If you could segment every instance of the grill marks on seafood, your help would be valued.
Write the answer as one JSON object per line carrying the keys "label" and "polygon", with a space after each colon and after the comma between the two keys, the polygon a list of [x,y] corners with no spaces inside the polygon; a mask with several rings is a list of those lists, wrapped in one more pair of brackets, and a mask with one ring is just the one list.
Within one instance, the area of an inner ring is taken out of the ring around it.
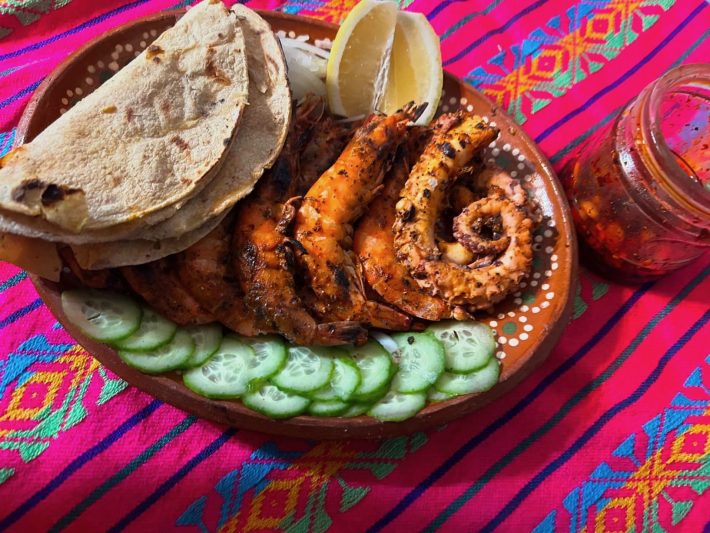
{"label": "grill marks on seafood", "polygon": [[242,335],[253,336],[271,331],[266,321],[245,304],[244,298],[232,265],[231,235],[235,217],[229,216],[204,238],[177,256],[176,262],[178,267],[177,271],[180,279],[191,296],[228,328]]}
{"label": "grill marks on seafood", "polygon": [[[420,108],[411,105],[391,116],[372,115],[353,132],[353,125],[339,123],[326,113],[321,99],[308,98],[298,107],[285,145],[275,166],[261,179],[253,193],[211,233],[181,254],[145,265],[120,269],[128,284],[154,308],[179,324],[199,324],[217,319],[236,332],[249,336],[278,331],[294,343],[330,345],[366,342],[366,326],[402,331],[423,324],[414,320],[467,319],[477,310],[489,308],[518,287],[532,263],[532,205],[519,181],[499,169],[483,169],[481,162],[482,151],[499,133],[476,116],[461,112],[442,116],[432,129],[412,127]],[[99,285],[108,283],[107,273],[99,273],[86,281]],[[87,276],[79,269],[74,276]]]}
{"label": "grill marks on seafood", "polygon": [[354,320],[376,327],[395,330],[407,329],[411,322],[410,317],[390,307],[366,298],[362,284],[358,276],[352,251],[352,226],[376,194],[398,146],[404,138],[408,124],[421,113],[421,108],[409,106],[390,116],[371,116],[356,132],[353,138],[335,163],[313,185],[304,198],[295,220],[294,236],[303,248],[299,258],[315,297],[312,305],[319,316],[327,320]]}
{"label": "grill marks on seafood", "polygon": [[195,300],[179,278],[174,264],[175,258],[170,257],[142,265],[126,267],[122,267],[120,271],[132,290],[144,299],[148,305],[167,318],[182,326],[203,324],[215,321],[215,317],[205,309]]}
{"label": "grill marks on seafood", "polygon": [[[395,221],[395,206],[399,199],[400,192],[407,180],[411,164],[417,160],[421,151],[420,140],[416,138],[401,146],[392,167],[385,180],[384,187],[369,207],[359,223],[354,235],[353,248],[361,264],[364,277],[372,289],[388,303],[412,315],[426,320],[437,321],[451,316],[451,311],[445,301],[431,295],[414,280],[405,265],[396,258],[392,228]],[[420,135],[425,142],[427,137]]]}
{"label": "grill marks on seafood", "polygon": [[[297,292],[294,276],[294,243],[286,237],[285,232],[293,218],[298,200],[295,196],[302,193],[339,154],[345,142],[345,128],[338,125],[329,117],[324,116],[323,102],[313,97],[300,106],[284,149],[272,171],[260,181],[252,195],[239,206],[234,235],[235,265],[245,296],[246,305],[292,342],[300,344],[320,344],[325,345],[366,342],[367,331],[356,322],[343,321],[320,323],[309,313]],[[301,155],[306,145],[320,148],[319,152],[311,152],[308,159],[304,159],[306,174],[301,169]]]}
{"label": "grill marks on seafood", "polygon": [[459,179],[460,172],[474,154],[495,139],[498,132],[493,128],[486,126],[479,117],[460,112],[441,117],[436,124],[434,136],[410,174],[397,207],[396,221],[393,228],[395,235],[394,240],[398,258],[405,263],[419,285],[456,307],[454,314],[457,318],[465,317],[467,312],[488,308],[505,297],[528,273],[532,260],[532,221],[529,217],[526,208],[500,194],[486,197],[471,204],[464,211],[460,224],[481,218],[500,217],[503,231],[509,243],[501,256],[482,263],[459,264],[443,258],[436,239],[435,226],[446,203],[447,194]]}

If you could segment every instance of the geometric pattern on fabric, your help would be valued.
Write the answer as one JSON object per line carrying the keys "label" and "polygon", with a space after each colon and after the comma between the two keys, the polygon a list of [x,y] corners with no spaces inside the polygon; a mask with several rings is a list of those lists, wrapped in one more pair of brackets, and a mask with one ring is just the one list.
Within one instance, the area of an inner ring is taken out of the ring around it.
{"label": "geometric pattern on fabric", "polygon": [[563,530],[574,532],[601,531],[667,531],[679,524],[710,486],[710,354],[703,365],[695,369],[684,383],[684,390],[676,395],[669,406],[643,426],[642,430],[629,436],[613,451],[612,456],[597,466],[587,479],[566,496],[560,509],[552,510],[534,530],[535,533],[545,533]]}
{"label": "geometric pattern on fabric", "polygon": [[[38,457],[60,433],[67,431],[86,418],[91,404],[102,405],[128,386],[123,380],[110,376],[104,368],[79,345],[49,342],[44,335],[40,334],[32,337],[8,354],[7,358],[0,362],[0,458],[3,464],[8,464],[12,458],[5,455],[9,453],[27,463]],[[0,476],[0,483],[5,482],[15,469],[6,466]]]}
{"label": "geometric pattern on fabric", "polygon": [[[356,442],[323,442],[304,452],[282,451],[275,443],[269,442],[260,447],[236,469],[228,473],[215,486],[215,494],[200,497],[192,503],[178,519],[176,525],[197,526],[203,531],[218,531],[226,533],[271,530],[326,532],[333,522],[326,507],[326,498],[336,498],[338,512],[347,512],[369,493],[369,486],[349,485],[341,476],[349,470],[366,470],[379,481],[391,473],[403,459],[426,443],[427,438],[422,432],[409,436],[390,439],[379,444]],[[205,508],[212,503],[208,499],[218,499],[219,513],[211,519],[206,515]]]}
{"label": "geometric pattern on fabric", "polygon": [[649,30],[660,19],[660,13],[667,10],[674,4],[676,0],[618,0],[604,1],[593,0],[580,2],[548,20],[546,24],[532,31],[528,37],[510,48],[499,52],[469,72],[465,79],[503,107],[522,125],[528,118],[550,104],[553,99],[562,96],[575,85],[612,62],[624,48],[633,43],[641,33]]}

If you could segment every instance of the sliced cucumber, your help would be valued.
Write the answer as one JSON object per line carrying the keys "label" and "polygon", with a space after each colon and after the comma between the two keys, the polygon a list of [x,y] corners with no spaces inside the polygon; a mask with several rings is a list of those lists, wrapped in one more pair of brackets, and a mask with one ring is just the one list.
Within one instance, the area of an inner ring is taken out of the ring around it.
{"label": "sliced cucumber", "polygon": [[223,335],[222,325],[216,323],[193,326],[184,328],[191,336],[196,346],[195,351],[185,365],[186,368],[193,368],[204,364],[218,349],[222,341]]}
{"label": "sliced cucumber", "polygon": [[360,371],[361,381],[352,396],[355,400],[368,402],[375,395],[381,391],[386,391],[395,369],[395,367],[389,354],[377,341],[371,339],[365,345],[357,347],[349,347],[348,350],[351,358],[355,363]]}
{"label": "sliced cucumber", "polygon": [[366,414],[368,410],[372,407],[372,403],[364,402],[358,402],[354,403],[351,403],[347,410],[340,414],[340,416],[348,418],[360,416]]}
{"label": "sliced cucumber", "polygon": [[258,390],[248,393],[243,397],[243,401],[246,406],[271,418],[277,419],[288,418],[301,414],[309,407],[310,399],[283,391],[271,384],[265,383]]}
{"label": "sliced cucumber", "polygon": [[368,415],[372,416],[382,421],[403,421],[413,416],[421,410],[426,404],[426,394],[422,393],[401,393],[390,391],[368,411]]}
{"label": "sliced cucumber", "polygon": [[273,383],[283,390],[296,394],[311,392],[321,388],[329,381],[334,366],[332,356],[332,349],[321,347],[292,346],[288,348],[287,359],[285,366],[271,378]]}
{"label": "sliced cucumber", "polygon": [[337,416],[342,414],[350,408],[350,404],[339,400],[329,400],[325,401],[313,401],[308,408],[308,412],[313,416],[325,417],[332,416]]}
{"label": "sliced cucumber", "polygon": [[149,351],[159,347],[170,342],[176,333],[178,326],[173,322],[163,317],[151,309],[147,308],[143,308],[142,316],[139,328],[127,338],[118,340],[113,343],[117,348],[132,351]]}
{"label": "sliced cucumber", "polygon": [[249,338],[240,337],[240,339],[251,347],[254,353],[253,357],[249,361],[249,377],[250,381],[267,379],[275,374],[282,369],[286,362],[287,356],[287,351],[285,342],[281,337],[274,335],[266,335],[257,337]]}
{"label": "sliced cucumber", "polygon": [[179,329],[171,341],[153,350],[145,352],[135,352],[127,350],[119,350],[119,355],[127,364],[147,373],[160,373],[181,368],[194,352],[195,344],[191,337],[186,331]]}
{"label": "sliced cucumber", "polygon": [[94,339],[105,342],[115,341],[126,338],[138,330],[141,322],[142,311],[140,306],[131,299],[123,295],[109,291],[80,289],[64,291],[61,296],[62,308],[68,319],[74,324],[85,334]]}
{"label": "sliced cucumber", "polygon": [[454,397],[454,395],[444,393],[439,391],[432,387],[428,392],[427,397],[429,401],[436,402],[445,401]]}
{"label": "sliced cucumber", "polygon": [[465,373],[484,367],[493,356],[496,348],[496,341],[490,327],[483,323],[472,321],[445,321],[430,325],[427,330],[433,334],[444,346],[446,359],[446,370],[450,372]]}
{"label": "sliced cucumber", "polygon": [[334,368],[329,383],[322,388],[310,394],[313,399],[322,401],[335,400],[349,400],[359,385],[361,381],[360,371],[354,361],[346,355],[334,358]]}
{"label": "sliced cucumber", "polygon": [[214,355],[200,367],[191,369],[184,373],[183,378],[185,385],[202,396],[210,398],[237,398],[246,392],[249,384],[249,362],[253,357],[253,350],[246,344],[234,338],[225,337]]}
{"label": "sliced cucumber", "polygon": [[425,391],[437,380],[444,371],[445,363],[444,346],[430,333],[397,333],[392,336],[398,345],[399,369],[392,382],[391,390],[402,393],[413,393]]}
{"label": "sliced cucumber", "polygon": [[434,386],[437,391],[453,396],[484,392],[493,387],[498,381],[500,370],[498,359],[492,358],[484,367],[468,374],[444,373],[437,381]]}

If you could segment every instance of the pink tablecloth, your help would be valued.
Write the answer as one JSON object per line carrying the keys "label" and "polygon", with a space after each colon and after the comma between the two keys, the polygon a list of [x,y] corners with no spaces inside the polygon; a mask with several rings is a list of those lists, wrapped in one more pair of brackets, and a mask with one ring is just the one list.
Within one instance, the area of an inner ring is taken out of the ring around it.
{"label": "pink tablecloth", "polygon": [[[309,442],[280,439],[219,426],[195,418],[139,392],[105,370],[69,337],[45,308],[24,273],[7,264],[0,268],[0,530],[30,531],[71,529],[76,531],[181,529],[242,531],[283,529],[293,531],[429,530],[574,531],[700,531],[710,519],[710,310],[710,262],[707,258],[656,283],[627,287],[607,282],[583,269],[573,320],[553,355],[519,388],[491,406],[438,430],[380,442]],[[425,13],[441,37],[445,68],[471,82],[510,111],[558,168],[575,146],[615,115],[621,105],[669,68],[680,63],[706,61],[710,56],[710,6],[703,0],[471,0],[411,0],[399,2],[408,9]],[[175,6],[175,0],[1,0],[0,11],[0,154],[11,147],[18,118],[34,88],[64,57],[87,40],[132,18]],[[352,0],[257,1],[248,4],[337,21],[354,4]]]}

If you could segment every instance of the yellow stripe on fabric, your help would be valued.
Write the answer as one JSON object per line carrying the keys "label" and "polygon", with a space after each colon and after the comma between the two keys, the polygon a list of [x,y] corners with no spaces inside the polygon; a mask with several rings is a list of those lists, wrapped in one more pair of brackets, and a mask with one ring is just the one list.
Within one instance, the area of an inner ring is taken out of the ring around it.
{"label": "yellow stripe on fabric", "polygon": [[[693,424],[688,430],[674,438],[672,442],[667,443],[647,459],[622,487],[614,490],[626,494],[611,498],[598,512],[594,520],[596,531],[608,531],[608,525],[623,521],[625,531],[633,531],[637,512],[636,506],[641,498],[644,503],[643,508],[645,512],[643,528],[648,527],[647,514],[657,507],[653,504],[669,486],[679,486],[679,479],[686,478],[685,483],[689,485],[687,478],[694,477],[692,471],[675,467],[679,463],[694,463],[701,465],[710,459],[710,407],[699,417],[706,421]],[[710,476],[701,476],[707,479],[703,482],[699,480],[706,490],[710,485]],[[701,444],[690,451],[686,449],[687,442]],[[586,527],[581,529],[580,533],[588,531]],[[623,511],[623,516],[617,511]]]}

